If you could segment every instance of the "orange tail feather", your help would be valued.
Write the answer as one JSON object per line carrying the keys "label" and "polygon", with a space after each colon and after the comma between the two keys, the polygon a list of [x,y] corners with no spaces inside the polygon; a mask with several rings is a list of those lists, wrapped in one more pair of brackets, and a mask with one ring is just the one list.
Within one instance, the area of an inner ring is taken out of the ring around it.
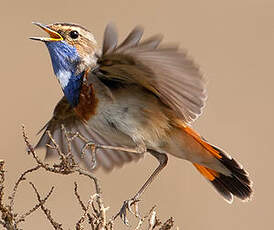
{"label": "orange tail feather", "polygon": [[188,126],[184,126],[183,130],[190,135],[199,143],[210,153],[217,159],[219,163],[220,163],[229,171],[229,175],[225,175],[210,168],[201,165],[196,163],[192,163],[196,168],[215,188],[224,198],[227,201],[231,203],[233,200],[233,195],[243,200],[250,200],[252,193],[252,183],[249,178],[248,174],[238,162],[220,149],[210,144],[205,140],[197,133]]}

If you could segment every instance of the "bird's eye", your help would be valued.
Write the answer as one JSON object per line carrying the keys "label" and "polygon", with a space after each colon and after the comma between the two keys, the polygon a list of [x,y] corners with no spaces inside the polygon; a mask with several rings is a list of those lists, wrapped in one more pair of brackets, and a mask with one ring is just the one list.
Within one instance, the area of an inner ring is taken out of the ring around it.
{"label": "bird's eye", "polygon": [[77,39],[79,35],[78,31],[74,30],[73,29],[70,33],[70,37],[73,39]]}

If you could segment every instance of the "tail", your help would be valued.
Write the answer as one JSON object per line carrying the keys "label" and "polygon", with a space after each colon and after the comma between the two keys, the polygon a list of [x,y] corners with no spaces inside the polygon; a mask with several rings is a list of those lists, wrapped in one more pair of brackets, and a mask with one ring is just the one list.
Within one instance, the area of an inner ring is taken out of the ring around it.
{"label": "tail", "polygon": [[249,201],[252,195],[252,183],[248,176],[248,174],[238,162],[220,149],[210,144],[202,138],[196,133],[188,127],[184,130],[189,134],[205,148],[208,152],[212,154],[212,155],[222,166],[228,170],[228,175],[224,174],[201,165],[196,163],[193,163],[197,169],[215,188],[218,192],[227,202],[232,203],[234,195],[243,201]]}

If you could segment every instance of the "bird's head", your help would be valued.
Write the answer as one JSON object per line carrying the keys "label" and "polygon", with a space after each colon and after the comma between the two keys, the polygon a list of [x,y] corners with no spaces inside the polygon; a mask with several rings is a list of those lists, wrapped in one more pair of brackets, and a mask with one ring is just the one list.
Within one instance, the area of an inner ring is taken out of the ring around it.
{"label": "bird's head", "polygon": [[32,40],[36,40],[44,42],[48,48],[51,58],[54,72],[63,90],[66,97],[71,105],[74,106],[78,103],[78,99],[82,82],[83,75],[85,70],[95,67],[97,59],[96,51],[98,52],[97,44],[92,33],[87,30],[82,26],[68,23],[57,23],[46,25],[39,23],[33,23],[48,33],[49,37],[31,37]]}

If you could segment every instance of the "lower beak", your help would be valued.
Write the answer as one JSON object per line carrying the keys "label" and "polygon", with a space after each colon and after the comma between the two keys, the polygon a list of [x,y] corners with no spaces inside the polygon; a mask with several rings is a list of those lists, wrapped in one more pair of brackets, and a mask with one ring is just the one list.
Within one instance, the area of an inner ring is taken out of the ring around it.
{"label": "lower beak", "polygon": [[48,33],[50,37],[30,37],[30,39],[35,40],[46,42],[62,41],[63,39],[63,38],[60,34],[55,31],[51,29],[47,26],[37,22],[33,22],[33,24],[39,27]]}

